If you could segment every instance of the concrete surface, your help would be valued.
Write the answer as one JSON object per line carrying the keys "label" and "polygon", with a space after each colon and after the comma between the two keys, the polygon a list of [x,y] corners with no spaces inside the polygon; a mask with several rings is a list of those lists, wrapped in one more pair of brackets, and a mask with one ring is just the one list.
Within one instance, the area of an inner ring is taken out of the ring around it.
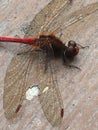
{"label": "concrete surface", "polygon": [[[76,69],[71,69],[67,67],[64,68],[61,63],[58,65],[57,76],[59,87],[62,97],[64,104],[64,118],[62,123],[61,128],[53,128],[49,123],[44,115],[37,97],[31,101],[26,102],[23,111],[22,116],[20,116],[17,122],[11,122],[7,121],[4,115],[3,104],[3,97],[4,79],[8,65],[10,62],[13,55],[13,51],[18,45],[10,43],[1,43],[4,45],[4,49],[1,45],[0,50],[0,130],[54,130],[58,129],[63,130],[98,130],[98,9],[94,12],[89,15],[83,19],[81,15],[79,16],[77,21],[70,25],[71,26],[66,27],[65,25],[72,22],[67,18],[73,17],[72,13],[81,9],[89,4],[94,4],[92,3],[98,2],[98,0],[74,0],[71,5],[71,6],[66,9],[63,15],[61,11],[62,16],[58,16],[58,21],[51,22],[50,28],[43,29],[46,33],[56,29],[56,26],[60,25],[61,26],[59,30],[55,35],[60,36],[61,33],[61,39],[65,42],[71,39],[75,40],[77,42],[82,45],[88,45],[90,49],[81,50],[79,54],[73,63],[80,67],[82,70],[80,71]],[[29,31],[29,33],[25,35],[25,33],[30,23],[34,17],[41,9],[47,5],[49,1],[43,0],[38,1],[34,0],[27,1],[23,0],[4,0],[6,1],[0,0],[0,35],[5,36],[15,36],[17,35],[21,37],[28,36],[28,37],[37,35],[42,29],[35,28]],[[40,25],[40,21],[38,21],[38,25]],[[64,29],[61,25],[64,25]],[[69,22],[67,24],[66,20]],[[34,24],[31,22],[32,26]],[[81,14],[81,10],[80,13]]]}

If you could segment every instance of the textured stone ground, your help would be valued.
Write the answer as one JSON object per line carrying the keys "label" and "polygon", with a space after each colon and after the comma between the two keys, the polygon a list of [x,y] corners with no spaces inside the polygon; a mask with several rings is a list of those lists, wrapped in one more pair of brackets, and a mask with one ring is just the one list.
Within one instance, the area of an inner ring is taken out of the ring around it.
{"label": "textured stone ground", "polygon": [[[58,73],[57,77],[59,85],[59,89],[60,89],[64,104],[64,110],[65,112],[63,121],[60,130],[98,130],[98,9],[96,12],[82,20],[72,25],[65,29],[64,33],[66,37],[62,37],[62,41],[67,41],[70,39],[72,39],[83,45],[88,45],[90,49],[82,49],[77,59],[73,62],[83,70],[79,71],[76,69],[65,68],[61,67],[62,70]],[[4,43],[4,48],[0,46],[0,130],[53,130],[57,129],[51,127],[44,115],[39,102],[37,98],[34,98],[34,100],[30,101],[25,104],[25,108],[23,109],[23,113],[17,122],[10,123],[5,119],[3,107],[3,97],[4,79],[8,65],[10,62],[13,55],[13,50],[18,46],[14,43],[15,44],[9,43],[11,44]],[[17,36],[24,37],[25,33],[24,33],[30,22],[39,11],[48,4],[49,0],[41,0],[38,2],[35,0],[4,0],[0,0],[0,35],[5,36]],[[98,2],[98,0],[74,0],[71,7],[69,12],[71,13],[92,3]],[[60,68],[57,69],[60,70]]]}

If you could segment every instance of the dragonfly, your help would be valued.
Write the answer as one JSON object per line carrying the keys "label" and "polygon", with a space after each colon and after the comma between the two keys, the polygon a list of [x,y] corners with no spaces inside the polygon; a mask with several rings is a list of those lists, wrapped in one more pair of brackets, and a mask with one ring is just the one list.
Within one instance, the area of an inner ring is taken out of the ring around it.
{"label": "dragonfly", "polygon": [[[66,11],[72,4],[72,0],[52,0],[41,12],[36,15],[34,19],[30,24],[24,38],[16,38],[4,37],[0,37],[0,41],[5,42],[14,42],[25,43],[20,45],[20,47],[15,55],[12,59],[10,64],[8,67],[5,78],[4,90],[3,103],[3,107],[5,111],[5,115],[7,119],[13,119],[17,114],[22,106],[23,101],[25,98],[25,94],[27,90],[27,86],[29,81],[29,79],[31,79],[34,72],[34,63],[37,62],[37,66],[36,67],[38,75],[37,74],[38,86],[40,91],[39,98],[43,111],[47,119],[51,124],[53,126],[60,126],[64,115],[64,108],[62,98],[59,89],[58,85],[58,81],[56,80],[55,71],[56,65],[53,60],[60,58],[62,59],[64,64],[72,66],[66,62],[72,59],[79,53],[79,49],[83,47],[81,46],[74,41],[70,40],[67,45],[55,35],[62,31],[62,35],[64,36],[64,31],[66,28],[79,21],[98,10],[98,3],[95,3],[86,7],[84,7],[81,9],[68,15],[67,16]],[[52,32],[52,29],[55,34],[49,32]],[[33,37],[39,34],[36,38]]]}

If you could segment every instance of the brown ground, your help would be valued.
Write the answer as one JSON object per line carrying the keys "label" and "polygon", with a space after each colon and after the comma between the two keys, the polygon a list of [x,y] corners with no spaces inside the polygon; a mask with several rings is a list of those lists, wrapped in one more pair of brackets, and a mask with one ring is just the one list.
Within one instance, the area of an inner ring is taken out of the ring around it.
{"label": "brown ground", "polygon": [[[63,69],[63,67],[60,68],[64,70],[62,70],[58,73],[57,77],[59,81],[59,86],[63,100],[64,104],[64,110],[65,112],[63,121],[60,130],[97,130],[98,128],[98,7],[96,11],[84,19],[71,25],[63,31],[62,40],[67,42],[70,38],[76,41],[82,45],[88,45],[90,49],[87,49],[81,50],[79,55],[75,61],[73,62],[83,70],[79,71],[76,69],[71,69],[67,68]],[[43,113],[39,102],[37,98],[29,102],[27,102],[23,111],[22,117],[20,117],[18,121],[11,124],[7,121],[4,115],[3,104],[3,97],[4,79],[6,72],[7,67],[10,62],[13,55],[12,51],[16,46],[16,44],[10,44],[4,43],[5,48],[0,47],[0,130],[55,130],[56,128],[51,127],[51,126],[48,122]],[[9,0],[2,1],[4,0],[0,1],[0,35],[12,36],[19,35],[20,37],[24,37],[24,31],[34,17],[49,1],[44,0],[40,0],[38,3],[36,0],[23,0],[19,1],[21,0],[14,1]],[[91,0],[93,1],[87,0],[75,0],[72,4],[70,9],[69,14],[89,4],[93,3],[98,2],[98,0]],[[35,31],[32,35],[37,33],[39,32]],[[63,36],[66,35],[66,38]],[[59,31],[58,34],[56,35],[59,35]]]}

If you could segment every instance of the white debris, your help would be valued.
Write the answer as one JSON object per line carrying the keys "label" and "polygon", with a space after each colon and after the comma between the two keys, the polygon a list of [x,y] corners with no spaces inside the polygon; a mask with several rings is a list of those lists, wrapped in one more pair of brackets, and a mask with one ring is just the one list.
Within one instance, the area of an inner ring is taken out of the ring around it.
{"label": "white debris", "polygon": [[44,93],[50,88],[48,87],[44,88],[45,89],[41,92]]}
{"label": "white debris", "polygon": [[26,99],[29,100],[33,99],[34,96],[38,96],[39,94],[39,89],[37,85],[35,86],[34,86],[30,88],[26,91]]}

